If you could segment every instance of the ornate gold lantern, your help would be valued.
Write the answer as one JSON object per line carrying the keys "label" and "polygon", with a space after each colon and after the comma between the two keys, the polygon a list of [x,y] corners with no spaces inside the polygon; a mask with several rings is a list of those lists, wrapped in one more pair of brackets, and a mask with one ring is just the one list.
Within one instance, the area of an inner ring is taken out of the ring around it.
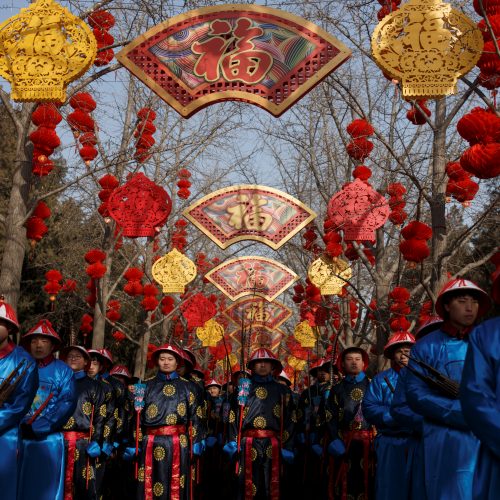
{"label": "ornate gold lantern", "polygon": [[352,270],[347,262],[339,258],[332,258],[326,255],[322,255],[311,264],[308,270],[308,276],[310,280],[315,286],[319,288],[322,295],[340,295],[344,286],[347,285],[348,281],[352,276]]}
{"label": "ornate gold lantern", "polygon": [[391,77],[402,82],[403,97],[408,99],[427,98],[437,98],[456,93],[456,84],[459,77],[466,74],[474,67],[480,56],[483,48],[483,36],[473,21],[450,5],[439,0],[410,0],[399,9],[384,17],[375,29],[372,38],[372,50],[375,61],[383,71]]}
{"label": "ornate gold lantern", "polygon": [[204,347],[215,347],[220,340],[222,340],[224,333],[224,327],[213,318],[207,321],[206,321],[203,327],[197,327],[196,332],[197,337],[201,340]]}
{"label": "ornate gold lantern", "polygon": [[316,336],[314,331],[307,321],[303,321],[297,325],[294,331],[294,335],[297,341],[300,343],[301,347],[309,348],[315,346],[317,340],[317,336]]}
{"label": "ornate gold lantern", "polygon": [[8,19],[0,25],[0,75],[12,83],[11,98],[16,101],[38,102],[45,101],[64,101],[66,97],[66,86],[86,72],[93,62],[97,53],[97,46],[95,38],[90,28],[86,23],[52,0],[39,0],[26,8],[21,9],[20,13]]}
{"label": "ornate gold lantern", "polygon": [[162,287],[164,293],[184,293],[187,284],[194,280],[197,274],[196,265],[188,258],[176,249],[173,250],[159,259],[153,264],[152,271],[152,276]]}

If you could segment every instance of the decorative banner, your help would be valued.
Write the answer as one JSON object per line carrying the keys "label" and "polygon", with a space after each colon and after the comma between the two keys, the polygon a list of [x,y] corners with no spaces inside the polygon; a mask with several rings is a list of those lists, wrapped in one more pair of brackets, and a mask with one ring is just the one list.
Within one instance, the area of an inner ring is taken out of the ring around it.
{"label": "decorative banner", "polygon": [[292,311],[278,301],[268,302],[261,298],[257,297],[252,297],[239,300],[233,304],[224,311],[225,316],[241,328],[242,324],[245,329],[251,328],[253,329],[261,326],[266,327],[273,330],[277,328],[292,316]]}
{"label": "decorative banner", "polygon": [[275,9],[252,5],[221,5],[194,10],[175,17],[153,28],[130,43],[116,57],[123,65],[186,119],[206,106],[226,100],[241,101],[257,105],[278,117],[350,57],[351,51],[337,39],[307,20]]}
{"label": "decorative banner", "polygon": [[164,293],[184,293],[187,284],[195,279],[197,272],[196,265],[188,258],[176,249],[173,250],[156,261],[152,267],[152,275],[155,281],[161,285]]}
{"label": "decorative banner", "polygon": [[264,186],[256,185],[236,185],[213,192],[202,198],[186,209],[183,215],[218,245],[223,249],[238,241],[247,240],[253,240],[261,242],[276,250],[291,238],[316,217],[315,213],[300,201],[281,191]]}
{"label": "decorative banner", "polygon": [[294,331],[294,336],[303,348],[311,348],[315,346],[317,341],[317,337],[313,329],[306,320],[297,325]]}
{"label": "decorative banner", "polygon": [[224,333],[224,329],[222,325],[212,318],[205,323],[203,327],[197,327],[196,332],[197,337],[201,340],[204,347],[215,347],[219,341],[223,339]]}
{"label": "decorative banner", "polygon": [[348,284],[348,280],[352,277],[352,270],[347,262],[339,258],[332,258],[326,255],[322,255],[311,264],[308,270],[308,276],[310,280],[316,287],[320,288],[321,295],[340,295],[344,286]]}
{"label": "decorative banner", "polygon": [[224,262],[207,273],[205,277],[229,298],[233,301],[248,295],[260,296],[271,302],[282,293],[298,279],[297,275],[285,266],[274,260],[256,256],[249,256],[245,257],[239,257]]}
{"label": "decorative banner", "polygon": [[375,230],[383,225],[386,221],[390,213],[390,208],[387,200],[370,186],[359,179],[354,180],[356,181],[347,184],[337,193],[331,198],[328,204],[328,219],[331,220],[335,227],[344,231],[344,240],[349,241],[375,241]]}
{"label": "decorative banner", "polygon": [[[282,339],[285,335],[284,332],[276,328],[275,329],[271,329],[265,326],[252,327],[250,334],[250,351],[254,351],[258,348],[263,347],[270,349],[274,352],[276,352],[280,344]],[[236,329],[229,334],[230,338],[235,341],[237,345],[241,345],[241,329]]]}
{"label": "decorative banner", "polygon": [[67,85],[84,74],[93,63],[97,53],[97,43],[89,25],[53,0],[38,0],[26,8],[22,8],[20,13],[3,22],[0,26],[0,75],[12,83],[11,96],[13,100],[22,102],[65,101]]}
{"label": "decorative banner", "polygon": [[385,16],[375,29],[372,38],[372,50],[375,61],[383,71],[391,77],[402,82],[403,96],[409,99],[437,98],[456,93],[456,84],[459,77],[468,73],[480,58],[483,48],[483,36],[473,21],[450,5],[436,0],[410,0],[399,9]]}

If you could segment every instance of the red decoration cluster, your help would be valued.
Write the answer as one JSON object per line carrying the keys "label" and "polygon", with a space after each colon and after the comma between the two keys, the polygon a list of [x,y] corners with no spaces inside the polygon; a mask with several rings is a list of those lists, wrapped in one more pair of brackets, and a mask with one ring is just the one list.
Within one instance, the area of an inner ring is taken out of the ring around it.
{"label": "red decoration cluster", "polygon": [[389,215],[389,220],[394,224],[398,226],[402,224],[406,220],[408,215],[404,209],[406,205],[406,203],[403,197],[407,191],[405,187],[400,183],[393,183],[388,185],[387,190],[387,194],[390,196],[389,201],[389,205],[391,209],[391,213]]}
{"label": "red decoration cluster", "polygon": [[96,287],[94,279],[91,278],[87,283],[85,288],[89,291],[89,295],[86,296],[85,300],[89,306],[89,307],[94,308],[96,303],[97,298],[96,293]]}
{"label": "red decoration cluster", "polygon": [[55,301],[56,297],[60,290],[61,290],[62,286],[60,282],[63,278],[62,274],[56,270],[52,269],[45,273],[45,277],[47,281],[44,287],[45,292],[49,295],[50,301]]}
{"label": "red decoration cluster", "polygon": [[340,234],[336,231],[334,225],[327,219],[324,224],[324,232],[323,240],[325,244],[325,248],[326,252],[331,258],[335,258],[341,255],[343,251],[343,248],[341,244],[342,238]]}
{"label": "red decoration cluster", "polygon": [[374,134],[374,128],[369,122],[363,119],[356,119],[348,125],[346,130],[352,138],[351,142],[348,143],[346,147],[348,155],[355,161],[362,162],[369,156],[372,151],[374,146],[372,142],[366,138]]}
{"label": "red decoration cluster", "polygon": [[146,284],[143,288],[143,293],[144,297],[142,301],[141,300],[141,305],[145,311],[154,311],[159,303],[157,296],[159,292],[158,288],[153,284]]}
{"label": "red decoration cluster", "polygon": [[80,330],[84,334],[84,338],[93,331],[93,318],[92,316],[88,314],[84,314],[81,319]]}
{"label": "red decoration cluster", "polygon": [[377,15],[378,20],[381,21],[384,17],[393,12],[399,9],[398,8],[398,7],[401,2],[401,0],[378,0],[379,4],[383,5],[382,6],[378,12]]}
{"label": "red decoration cluster", "polygon": [[91,279],[96,280],[102,278],[106,272],[107,268],[103,263],[106,257],[106,253],[99,249],[92,249],[86,253],[84,257],[85,261],[89,264],[86,269],[86,273]]}
{"label": "red decoration cluster", "polygon": [[94,62],[94,65],[99,67],[107,65],[114,57],[114,52],[112,48],[105,48],[114,44],[114,37],[109,34],[109,30],[115,25],[115,18],[110,12],[103,10],[98,10],[91,13],[87,18],[89,25],[93,28],[93,32],[97,42],[98,53]]}
{"label": "red decoration cluster", "polygon": [[161,303],[161,310],[162,314],[166,316],[170,314],[173,311],[175,304],[173,297],[169,296],[166,296],[162,298]]}
{"label": "red decoration cluster", "polygon": [[500,174],[500,161],[498,161],[500,154],[500,117],[496,116],[492,111],[483,109],[478,107],[462,117],[457,124],[457,130],[461,137],[468,141],[470,146],[462,155],[460,161],[462,168],[480,179],[488,179],[496,177]]}
{"label": "red decoration cluster", "polygon": [[77,283],[76,281],[71,279],[68,279],[63,283],[62,288],[62,292],[67,293],[72,293],[76,291],[77,287]]}
{"label": "red decoration cluster", "polygon": [[179,219],[174,223],[175,228],[172,237],[172,247],[176,249],[180,252],[183,253],[187,245],[187,238],[186,240],[187,233],[186,228],[188,223],[183,219]]}
{"label": "red decoration cluster", "polygon": [[187,322],[187,328],[190,329],[197,327],[202,327],[209,320],[217,314],[217,308],[213,301],[206,297],[201,293],[197,293],[181,304],[180,308],[183,315]]}
{"label": "red decoration cluster", "polygon": [[62,119],[62,116],[54,103],[44,103],[38,105],[32,114],[32,121],[38,128],[31,133],[29,137],[34,146],[33,153],[33,164],[32,171],[34,175],[41,177],[48,175],[52,170],[54,166],[53,161],[48,158],[60,144],[60,140],[55,130]]}
{"label": "red decoration cluster", "polygon": [[[491,33],[484,19],[478,23],[478,28],[482,31],[484,40],[484,45],[482,54],[477,64],[480,71],[479,79],[482,86],[490,90],[500,87],[500,59],[497,54],[494,41]],[[482,17],[487,16],[498,45],[500,45],[500,0],[482,0],[483,12],[478,0],[474,0],[473,4],[476,12]]]}
{"label": "red decoration cluster", "polygon": [[47,232],[48,228],[44,221],[50,217],[51,213],[50,209],[43,201],[39,201],[32,214],[27,220],[25,224],[26,228],[26,236],[33,246],[35,243],[40,241]]}
{"label": "red decoration cluster", "polygon": [[430,250],[428,246],[427,241],[432,238],[432,229],[427,225],[418,221],[412,221],[402,230],[401,234],[404,239],[400,244],[399,248],[405,260],[413,264],[420,263],[430,255]]}
{"label": "red decoration cluster", "polygon": [[95,134],[95,123],[90,113],[96,109],[96,102],[89,93],[81,92],[72,96],[69,102],[74,111],[67,116],[67,120],[72,130],[74,135],[78,140],[81,146],[78,153],[88,166],[91,161],[95,159],[98,153],[96,148],[97,140]]}
{"label": "red decoration cluster", "polygon": [[126,339],[126,335],[122,332],[118,330],[114,332],[113,332],[112,336],[114,339],[118,344],[122,342]]}
{"label": "red decoration cluster", "polygon": [[131,297],[135,297],[143,294],[143,286],[141,282],[144,275],[143,271],[141,269],[132,267],[125,272],[124,277],[127,281],[127,283],[124,287],[124,292]]}
{"label": "red decoration cluster", "polygon": [[98,194],[99,199],[101,200],[101,204],[98,209],[98,210],[102,217],[109,217],[109,213],[107,203],[111,195],[115,188],[119,187],[119,182],[117,178],[110,174],[106,174],[98,180],[99,184],[102,188]]}
{"label": "red decoration cluster", "polygon": [[446,167],[446,172],[449,178],[446,189],[446,196],[454,199],[463,204],[466,208],[474,198],[478,191],[479,185],[471,179],[471,174],[463,169],[459,162],[449,162]]}
{"label": "red decoration cluster", "polygon": [[390,320],[390,327],[393,332],[403,331],[407,331],[411,325],[410,321],[405,317],[409,314],[411,310],[407,303],[410,298],[410,292],[405,287],[395,287],[389,294],[389,298],[391,302],[390,311],[392,314]]}
{"label": "red decoration cluster", "polygon": [[139,120],[136,128],[134,132],[134,136],[137,140],[135,145],[136,151],[133,157],[140,163],[145,163],[151,156],[150,149],[154,146],[155,142],[153,135],[156,131],[156,127],[153,122],[156,118],[156,114],[151,108],[142,108],[138,113],[138,118]]}
{"label": "red decoration cluster", "polygon": [[433,316],[433,304],[431,300],[430,300],[423,303],[421,308],[419,312],[419,323],[422,323],[428,319]]}
{"label": "red decoration cluster", "polygon": [[121,304],[119,300],[110,300],[109,302],[108,300],[106,315],[107,319],[113,323],[114,323],[120,319],[121,317],[120,308],[121,310]]}
{"label": "red decoration cluster", "polygon": [[191,194],[191,192],[189,189],[192,185],[189,179],[191,176],[190,170],[184,168],[179,170],[178,174],[179,179],[177,183],[178,190],[177,193],[178,197],[182,199],[188,199]]}
{"label": "red decoration cluster", "polygon": [[415,125],[422,125],[426,123],[426,116],[429,117],[433,114],[426,105],[427,100],[417,100],[416,102],[420,108],[420,110],[414,103],[412,106],[408,112],[407,111],[406,117],[409,121]]}

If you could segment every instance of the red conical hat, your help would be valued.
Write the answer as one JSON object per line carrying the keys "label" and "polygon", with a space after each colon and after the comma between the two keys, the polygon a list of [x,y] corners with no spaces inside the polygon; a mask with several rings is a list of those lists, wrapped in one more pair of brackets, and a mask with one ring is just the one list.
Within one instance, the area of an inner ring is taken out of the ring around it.
{"label": "red conical hat", "polygon": [[269,349],[261,347],[254,351],[251,356],[247,364],[247,368],[251,370],[254,363],[258,361],[271,361],[274,366],[276,371],[282,371],[283,367],[280,361],[276,357]]}
{"label": "red conical hat", "polygon": [[184,364],[184,355],[182,350],[175,346],[170,344],[164,344],[156,348],[151,357],[156,361],[157,361],[159,354],[163,352],[167,352],[175,356],[177,360],[179,365]]}
{"label": "red conical hat", "polygon": [[408,332],[404,331],[400,331],[393,334],[384,347],[384,356],[389,359],[392,359],[394,350],[399,346],[403,344],[409,344],[413,345],[416,341],[414,336]]}
{"label": "red conical hat", "polygon": [[220,388],[222,388],[222,385],[215,380],[216,379],[211,379],[206,385],[205,383],[205,388],[211,387],[212,386],[216,386]]}
{"label": "red conical hat", "polygon": [[191,364],[193,368],[196,366],[197,362],[195,354],[189,349],[187,348],[182,348],[182,350],[184,354],[183,356],[186,361]]}
{"label": "red conical hat", "polygon": [[324,366],[324,370],[328,370],[331,360],[326,358],[322,358],[316,362],[312,365],[309,372],[311,376],[316,377],[317,377],[317,373],[319,370],[319,368],[323,368]]}
{"label": "red conical hat", "polygon": [[426,335],[440,328],[443,323],[443,319],[439,316],[429,316],[423,321],[419,325],[415,334],[415,339],[418,340],[422,338]]}
{"label": "red conical hat", "polygon": [[443,299],[446,294],[469,290],[477,293],[479,303],[478,318],[479,318],[486,314],[491,306],[491,301],[487,293],[470,280],[458,278],[450,281],[443,287],[439,294],[435,305],[436,311],[443,319],[445,316],[445,312],[443,304]]}
{"label": "red conical hat", "polygon": [[279,378],[284,379],[288,386],[289,386],[293,385],[290,379],[284,370],[282,370],[278,377]]}
{"label": "red conical hat", "polygon": [[52,339],[57,348],[61,343],[61,338],[57,333],[52,326],[51,322],[47,319],[42,319],[32,328],[25,334],[22,337],[23,345],[26,340],[32,340],[28,338],[36,335],[44,336]]}
{"label": "red conical hat", "polygon": [[87,351],[83,346],[77,345],[70,345],[65,347],[61,350],[59,355],[59,359],[65,362],[66,362],[68,353],[72,350],[76,350],[80,351],[86,360],[86,362],[87,368],[90,364],[90,357]]}
{"label": "red conical hat", "polygon": [[113,359],[112,354],[108,349],[102,348],[103,349],[99,349],[99,351],[102,356],[109,364],[111,367],[113,364]]}
{"label": "red conical hat", "polygon": [[126,378],[131,379],[132,377],[128,369],[123,365],[116,364],[112,369],[111,368],[110,375],[115,375],[122,376]]}
{"label": "red conical hat", "polygon": [[205,374],[201,368],[199,366],[195,366],[192,370],[191,373],[197,376],[201,379],[203,380],[205,378]]}
{"label": "red conical hat", "polygon": [[11,324],[11,325],[15,327],[15,333],[19,332],[19,323],[15,311],[11,305],[4,301],[3,296],[0,299],[0,318]]}

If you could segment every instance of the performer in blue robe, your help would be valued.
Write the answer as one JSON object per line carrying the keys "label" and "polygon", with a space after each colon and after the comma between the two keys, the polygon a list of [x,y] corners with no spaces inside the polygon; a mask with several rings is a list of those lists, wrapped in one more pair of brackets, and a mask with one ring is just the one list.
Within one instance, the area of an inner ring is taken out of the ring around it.
{"label": "performer in blue robe", "polygon": [[390,409],[402,366],[407,364],[411,346],[415,343],[414,337],[407,332],[397,332],[389,340],[384,349],[384,356],[391,360],[391,368],[376,375],[369,386],[362,403],[363,415],[368,422],[376,426],[377,432],[374,443],[377,460],[375,487],[376,493],[375,498],[382,500],[403,500],[409,498],[409,481],[407,465],[407,453],[408,443],[412,434],[412,429],[400,424],[391,416]]}
{"label": "performer in blue robe", "polygon": [[[473,327],[477,318],[483,315],[488,310],[490,303],[488,295],[473,283],[467,280],[456,279],[445,285],[436,302],[436,311],[445,320],[440,329],[429,334],[415,345],[412,350],[407,381],[407,398],[411,408],[424,417],[423,430],[426,493],[429,500],[469,500],[472,496],[472,484],[479,446],[479,441],[472,433],[464,418],[457,394],[434,383],[420,379],[424,377],[435,378],[429,370],[421,366],[417,361],[424,362],[455,383],[460,383],[464,361],[468,345],[467,335]],[[417,372],[420,376],[411,372]]]}
{"label": "performer in blue robe", "polygon": [[474,433],[481,441],[480,451],[473,484],[473,498],[479,500],[497,500],[500,496],[500,401],[499,397],[500,381],[500,316],[479,325],[470,336],[469,347],[465,363],[460,391],[462,407],[465,419]]}
{"label": "performer in blue robe", "polygon": [[[0,495],[3,500],[16,500],[17,494],[17,480],[19,461],[19,426],[24,416],[27,412],[35,396],[38,385],[38,374],[35,361],[23,348],[16,346],[9,337],[10,334],[15,335],[20,328],[14,311],[11,306],[2,299],[0,303],[0,385],[19,367],[18,371],[9,383],[11,387],[5,386],[0,388]],[[5,391],[13,390],[10,394]]]}
{"label": "performer in blue robe", "polygon": [[18,499],[59,500],[64,497],[64,462],[65,452],[62,428],[74,411],[76,404],[76,396],[73,372],[64,362],[54,358],[53,353],[60,345],[60,338],[48,320],[42,320],[23,336],[23,344],[37,362],[39,377],[39,385],[36,396],[21,426],[23,440],[22,444],[23,458],[19,476]]}

